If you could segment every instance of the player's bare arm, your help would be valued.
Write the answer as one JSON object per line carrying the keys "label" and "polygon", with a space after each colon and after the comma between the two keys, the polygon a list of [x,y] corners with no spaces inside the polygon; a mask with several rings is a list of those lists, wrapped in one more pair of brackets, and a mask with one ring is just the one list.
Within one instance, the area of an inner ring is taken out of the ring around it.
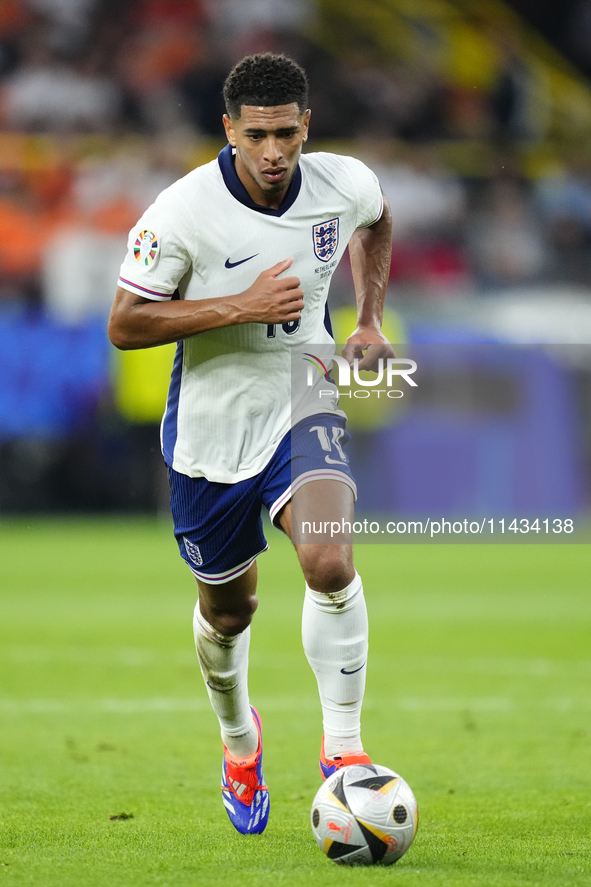
{"label": "player's bare arm", "polygon": [[288,258],[261,273],[250,287],[240,294],[201,300],[187,300],[157,301],[145,299],[123,288],[118,288],[109,321],[108,331],[111,342],[121,350],[139,349],[176,342],[210,330],[246,323],[279,324],[298,320],[304,307],[303,294],[298,277],[280,277],[292,264],[292,258]]}
{"label": "player's bare arm", "polygon": [[372,225],[364,228],[358,228],[353,234],[349,243],[349,252],[356,295],[358,314],[357,328],[347,341],[342,355],[348,360],[359,359],[359,369],[374,369],[379,358],[393,357],[394,353],[390,344],[381,331],[384,304],[390,268],[392,243],[392,220],[390,208],[387,200],[384,195],[384,207],[380,219]]}

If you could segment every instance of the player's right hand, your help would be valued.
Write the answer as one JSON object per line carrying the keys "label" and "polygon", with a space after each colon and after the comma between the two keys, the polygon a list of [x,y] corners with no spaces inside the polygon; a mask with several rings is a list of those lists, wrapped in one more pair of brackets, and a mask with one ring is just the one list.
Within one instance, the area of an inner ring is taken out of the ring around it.
{"label": "player's right hand", "polygon": [[299,319],[304,306],[304,295],[299,278],[294,276],[281,278],[280,275],[290,267],[293,261],[291,257],[279,262],[259,275],[251,286],[237,297],[242,322],[255,322],[269,324],[281,324]]}

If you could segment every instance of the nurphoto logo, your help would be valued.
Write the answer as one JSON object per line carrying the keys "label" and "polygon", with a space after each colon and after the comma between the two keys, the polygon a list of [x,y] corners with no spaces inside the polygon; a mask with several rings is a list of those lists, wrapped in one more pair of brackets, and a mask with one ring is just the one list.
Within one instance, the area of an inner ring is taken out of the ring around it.
{"label": "nurphoto logo", "polygon": [[[314,368],[329,382],[338,385],[340,396],[370,397],[372,393],[377,395],[384,394],[390,398],[398,398],[403,397],[404,392],[392,387],[401,378],[411,387],[419,387],[411,376],[417,369],[417,364],[414,360],[402,358],[379,358],[376,378],[368,380],[360,378],[359,371],[359,360],[355,358],[352,365],[353,373],[353,383],[360,387],[353,391],[343,391],[343,388],[352,388],[351,367],[349,363],[344,357],[335,355],[330,357],[332,364],[338,368],[338,384],[333,380],[324,362],[318,357],[310,353],[303,353],[303,359],[310,363],[307,372],[307,387],[314,386]],[[326,396],[334,396],[334,390],[319,390],[319,397]],[[385,385],[385,388],[378,388],[379,385]]]}

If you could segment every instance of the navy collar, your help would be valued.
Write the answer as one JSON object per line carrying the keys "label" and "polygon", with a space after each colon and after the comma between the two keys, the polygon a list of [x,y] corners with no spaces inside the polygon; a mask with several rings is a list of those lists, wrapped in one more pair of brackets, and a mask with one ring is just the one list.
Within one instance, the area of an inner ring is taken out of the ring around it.
{"label": "navy collar", "polygon": [[232,146],[228,143],[218,156],[218,162],[226,186],[234,198],[249,208],[261,213],[272,216],[281,216],[293,205],[299,194],[302,181],[302,175],[299,163],[296,169],[291,182],[280,207],[276,209],[268,208],[253,201],[236,172]]}

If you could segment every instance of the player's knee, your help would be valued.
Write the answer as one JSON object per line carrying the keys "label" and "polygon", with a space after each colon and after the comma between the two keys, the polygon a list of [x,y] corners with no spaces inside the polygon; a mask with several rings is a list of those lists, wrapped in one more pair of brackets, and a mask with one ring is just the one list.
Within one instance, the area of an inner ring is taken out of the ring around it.
{"label": "player's knee", "polygon": [[311,548],[309,554],[304,554],[301,559],[302,567],[307,584],[316,591],[331,593],[342,590],[353,580],[355,573],[350,553],[330,545],[314,552]]}
{"label": "player's knee", "polygon": [[216,630],[225,636],[232,637],[244,631],[250,624],[258,605],[258,600],[255,594],[242,599],[238,602],[211,604],[208,613],[205,617]]}

